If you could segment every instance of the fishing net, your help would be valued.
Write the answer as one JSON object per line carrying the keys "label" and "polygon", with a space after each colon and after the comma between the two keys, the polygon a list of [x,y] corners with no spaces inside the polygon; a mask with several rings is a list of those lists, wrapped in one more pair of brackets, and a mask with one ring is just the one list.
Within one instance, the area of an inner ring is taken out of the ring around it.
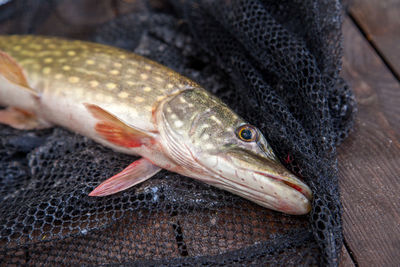
{"label": "fishing net", "polygon": [[136,158],[112,151],[88,139],[61,128],[30,131],[19,131],[0,124],[0,264],[108,265],[247,265],[252,264],[293,266],[306,265],[336,266],[342,245],[341,212],[337,179],[336,147],[347,135],[351,128],[355,106],[351,90],[340,76],[341,62],[341,4],[339,0],[269,0],[127,1],[8,0],[0,2],[0,33],[53,35],[90,40],[128,49],[164,64],[196,81],[219,97],[244,118],[260,128],[285,166],[301,177],[312,188],[314,195],[312,212],[305,216],[290,216],[263,208],[237,196],[185,177],[164,171],[134,188],[103,198],[87,197],[88,193],[102,181],[120,171]]}

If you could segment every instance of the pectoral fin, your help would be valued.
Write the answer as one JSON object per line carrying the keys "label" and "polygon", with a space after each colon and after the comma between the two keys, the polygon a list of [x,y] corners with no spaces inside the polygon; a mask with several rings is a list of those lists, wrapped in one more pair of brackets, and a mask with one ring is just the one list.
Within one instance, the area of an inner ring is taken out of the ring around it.
{"label": "pectoral fin", "polygon": [[48,122],[40,121],[36,116],[36,115],[28,111],[19,108],[13,107],[7,107],[9,108],[0,111],[0,123],[5,124],[17,129],[27,130],[34,129],[41,129],[51,127],[51,124],[47,123]]}
{"label": "pectoral fin", "polygon": [[154,165],[146,159],[142,158],[129,165],[129,166],[119,173],[103,182],[90,193],[89,196],[104,196],[113,194],[121,191],[131,187],[144,181],[148,179],[154,175],[162,169]]}
{"label": "pectoral fin", "polygon": [[38,129],[50,127],[52,125],[39,119],[34,113],[19,107],[14,107],[20,105],[23,107],[30,106],[25,103],[30,103],[35,99],[39,99],[38,93],[30,87],[24,74],[21,66],[8,54],[0,50],[0,74],[1,80],[0,84],[2,87],[2,92],[0,92],[0,99],[3,104],[9,104],[10,99],[14,101],[13,104],[6,109],[0,111],[0,123],[8,125],[14,128],[27,130],[30,129]]}
{"label": "pectoral fin", "polygon": [[10,82],[19,86],[33,94],[37,96],[38,94],[37,92],[32,89],[29,85],[25,76],[22,68],[11,56],[4,52],[0,50],[0,75],[1,75]]}
{"label": "pectoral fin", "polygon": [[85,104],[86,108],[91,112],[93,116],[100,121],[95,125],[95,129],[97,133],[108,141],[114,144],[124,147],[138,147],[144,144],[148,144],[154,141],[154,136],[150,133],[146,132],[143,130],[135,128],[126,124],[113,115],[96,105],[92,104]]}

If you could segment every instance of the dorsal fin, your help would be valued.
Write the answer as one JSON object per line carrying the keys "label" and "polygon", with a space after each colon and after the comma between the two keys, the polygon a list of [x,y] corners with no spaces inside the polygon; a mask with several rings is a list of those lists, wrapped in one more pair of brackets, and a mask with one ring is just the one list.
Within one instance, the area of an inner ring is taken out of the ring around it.
{"label": "dorsal fin", "polygon": [[113,115],[98,106],[93,104],[89,104],[85,103],[86,108],[88,109],[95,118],[99,120],[95,127],[97,133],[108,141],[117,145],[124,147],[138,147],[144,144],[149,144],[154,142],[154,134],[145,131],[140,129],[135,128],[126,124]]}
{"label": "dorsal fin", "polygon": [[11,56],[4,52],[0,50],[0,74],[10,82],[14,84],[18,85],[23,88],[36,95],[37,95],[37,92],[32,89],[29,85],[21,67],[19,65]]}

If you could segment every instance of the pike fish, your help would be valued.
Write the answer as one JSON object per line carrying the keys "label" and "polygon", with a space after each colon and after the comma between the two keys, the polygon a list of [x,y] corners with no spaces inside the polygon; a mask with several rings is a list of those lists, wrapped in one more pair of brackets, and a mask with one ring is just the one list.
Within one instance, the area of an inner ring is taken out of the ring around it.
{"label": "pike fish", "polygon": [[196,83],[166,67],[138,55],[113,47],[82,41],[25,35],[0,36],[0,105],[7,108],[0,111],[0,122],[19,129],[38,129],[58,125],[79,133],[119,152],[141,156],[141,158],[128,166],[121,172],[106,180],[91,192],[89,196],[105,196],[124,190],[148,179],[164,168],[231,192],[270,209],[296,215],[306,214],[310,211],[312,194],[308,186],[283,166],[260,131],[242,119],[216,97]]}

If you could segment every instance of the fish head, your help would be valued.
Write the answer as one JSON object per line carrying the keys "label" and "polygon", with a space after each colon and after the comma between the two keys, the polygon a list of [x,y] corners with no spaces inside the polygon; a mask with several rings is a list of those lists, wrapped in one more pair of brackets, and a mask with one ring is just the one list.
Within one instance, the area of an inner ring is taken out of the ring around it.
{"label": "fish head", "polygon": [[180,167],[175,171],[202,181],[246,198],[264,207],[290,214],[299,215],[308,213],[311,208],[312,193],[308,186],[283,166],[262,134],[259,129],[249,124],[237,115],[217,98],[204,90],[194,89],[196,90],[186,90],[172,97],[163,103],[159,112],[157,122],[162,140],[161,142],[168,157]]}

